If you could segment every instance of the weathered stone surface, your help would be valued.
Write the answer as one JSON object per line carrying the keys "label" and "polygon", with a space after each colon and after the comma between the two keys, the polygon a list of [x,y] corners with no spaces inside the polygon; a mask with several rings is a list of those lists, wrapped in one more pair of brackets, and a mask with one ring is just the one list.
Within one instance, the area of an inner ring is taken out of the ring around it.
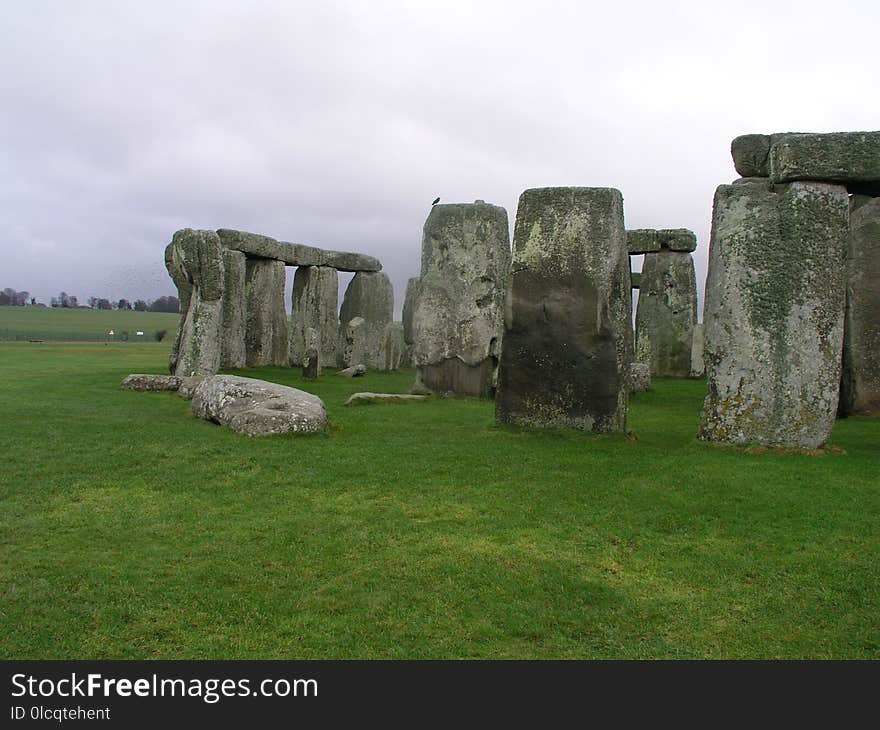
{"label": "weathered stone surface", "polygon": [[382,360],[382,370],[395,371],[408,366],[407,357],[407,348],[404,338],[403,324],[400,322],[391,322],[386,325],[383,337]]}
{"label": "weathered stone surface", "polygon": [[221,319],[220,368],[240,368],[246,366],[246,308],[245,301],[246,263],[245,254],[224,247],[222,253],[224,268],[224,285],[221,312]]}
{"label": "weathered stone surface", "polygon": [[788,133],[774,136],[770,150],[770,177],[773,183],[807,180],[847,184],[851,192],[867,192],[874,195],[880,192],[880,131],[867,132],[825,133]]}
{"label": "weathered stone surface", "polygon": [[[385,272],[357,272],[346,289],[340,313],[340,343],[338,357],[339,367],[347,367],[361,362],[371,369],[382,369],[383,365],[382,360],[383,338],[386,325],[392,321],[394,299],[392,283]],[[350,324],[356,317],[363,320],[359,331],[353,333]]]}
{"label": "weathered stone surface", "polygon": [[697,321],[697,297],[695,271],[691,254],[665,248],[656,253],[647,254],[643,265],[636,319],[636,350],[638,361],[647,363],[654,378],[686,378],[690,376],[693,329]]}
{"label": "weathered stone surface", "polygon": [[207,376],[193,376],[181,378],[181,383],[177,392],[178,396],[186,400],[191,400],[195,390]]}
{"label": "weathered stone surface", "polygon": [[313,266],[301,266],[296,271],[293,284],[290,338],[290,363],[301,364],[309,346],[307,335],[309,329],[314,329],[318,337],[318,345],[322,362],[333,364],[337,362],[337,350],[339,338],[338,299],[338,273],[334,268]]}
{"label": "weathered stone surface", "polygon": [[475,365],[469,365],[457,358],[449,358],[438,363],[419,367],[416,372],[416,381],[411,390],[412,394],[428,395],[436,393],[446,396],[458,396],[484,398],[492,398],[495,392],[496,384],[494,379],[496,367],[494,358],[488,358]]}
{"label": "weathered stone surface", "polygon": [[342,369],[337,371],[337,375],[350,378],[355,377],[361,377],[365,375],[367,371],[366,367],[362,364],[357,365]]}
{"label": "weathered stone surface", "polygon": [[355,317],[348,322],[343,329],[342,337],[340,341],[339,352],[339,362],[340,366],[352,367],[350,365],[364,362],[367,348],[367,330],[365,320],[361,317]]}
{"label": "weathered stone surface", "polygon": [[369,405],[382,404],[397,404],[409,402],[427,400],[429,397],[422,395],[361,392],[353,394],[345,403],[345,406]]}
{"label": "weathered stone surface", "polygon": [[312,348],[307,351],[302,364],[302,378],[307,379],[314,380],[318,378],[320,374],[319,359],[319,352],[317,348]]}
{"label": "weathered stone surface", "polygon": [[654,229],[634,229],[626,231],[627,248],[630,255],[639,255],[659,251],[660,249],[660,244],[657,238],[657,231]]}
{"label": "weathered stone surface", "polygon": [[630,364],[630,377],[629,382],[630,392],[644,392],[650,389],[651,383],[651,373],[650,366],[644,363],[634,362]]}
{"label": "weathered stone surface", "polygon": [[408,280],[402,312],[402,322],[404,330],[404,339],[407,345],[413,345],[413,313],[418,292],[419,280],[418,276]]}
{"label": "weathered stone surface", "polygon": [[693,252],[696,248],[696,238],[694,233],[687,229],[635,229],[626,231],[628,251],[630,255],[638,255],[658,252],[662,249],[684,252]]}
{"label": "weathered stone surface", "polygon": [[225,375],[218,375],[206,378],[195,390],[192,401],[192,411],[195,416],[227,426],[239,433],[249,436],[264,436],[283,433],[314,433],[323,431],[326,426],[326,413],[321,398],[294,388],[251,378]]}
{"label": "weathered stone surface", "polygon": [[[510,266],[509,224],[506,209],[478,201],[472,204],[441,204],[432,207],[423,229],[420,280],[415,288],[412,316],[412,360],[419,373],[420,382],[428,389],[473,396],[490,395],[494,388],[494,375],[501,344],[505,285]],[[482,380],[473,379],[474,374],[482,375]]]}
{"label": "weathered stone surface", "polygon": [[575,428],[599,433],[624,431],[632,356],[631,291],[622,195],[617,190],[606,188],[547,188],[526,190],[520,197],[515,226],[512,273],[506,301],[505,327],[495,414],[500,422],[527,426]]}
{"label": "weathered stone surface", "polygon": [[658,229],[656,232],[658,241],[661,249],[667,249],[677,252],[685,252],[690,253],[696,250],[696,235],[689,229],[680,228],[678,229]]}
{"label": "weathered stone surface", "polygon": [[282,242],[267,236],[228,229],[221,229],[216,232],[226,247],[246,253],[250,257],[280,260],[291,266],[306,266],[331,267],[340,271],[362,271],[373,272],[382,270],[382,263],[373,257],[360,254],[325,250],[305,245]]}
{"label": "weathered stone surface", "polygon": [[641,283],[641,272],[630,272],[631,286],[632,289],[640,289]]}
{"label": "weathered stone surface", "polygon": [[130,374],[123,379],[120,384],[120,388],[128,390],[139,391],[177,391],[181,384],[182,378],[172,375],[144,374]]}
{"label": "weathered stone surface", "polygon": [[248,367],[273,366],[286,366],[288,362],[288,335],[287,316],[284,304],[285,266],[283,262],[269,259],[247,258],[246,265],[245,300],[246,306],[246,359]]}
{"label": "weathered stone surface", "polygon": [[694,324],[691,351],[691,370],[690,375],[694,378],[699,378],[705,376],[704,349],[704,328],[702,323]]}
{"label": "weathered stone surface", "polygon": [[220,333],[222,321],[221,301],[224,281],[224,268],[221,243],[215,232],[184,229],[175,233],[171,243],[166,250],[166,266],[172,278],[178,286],[179,293],[188,304],[186,311],[181,310],[182,316],[169,363],[174,374],[180,376],[202,375],[216,373],[220,366]]}
{"label": "weathered stone surface", "polygon": [[880,197],[852,196],[851,203],[847,271],[848,275],[840,414],[880,415]]}
{"label": "weathered stone surface", "polygon": [[760,134],[747,134],[736,137],[731,144],[731,152],[737,172],[745,178],[750,177],[769,177],[769,155],[771,140],[770,135]]}
{"label": "weathered stone surface", "polygon": [[748,443],[797,448],[822,447],[831,433],[837,408],[843,331],[845,263],[849,200],[843,186],[800,182],[774,189],[755,185],[720,186],[715,194],[704,322],[707,387],[699,438],[736,444]]}

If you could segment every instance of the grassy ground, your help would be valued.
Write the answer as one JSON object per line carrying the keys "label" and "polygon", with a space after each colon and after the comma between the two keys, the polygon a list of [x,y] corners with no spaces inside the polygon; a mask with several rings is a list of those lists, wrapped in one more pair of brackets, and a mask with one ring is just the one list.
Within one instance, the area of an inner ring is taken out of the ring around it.
{"label": "grassy ground", "polygon": [[[128,333],[129,341],[137,339],[155,340],[156,332],[165,330],[170,338],[174,336],[180,315],[164,313],[104,310],[1,306],[0,311],[0,340],[94,341],[121,340],[124,332]],[[137,331],[144,331],[142,339],[136,336]],[[107,336],[110,330],[114,331],[114,337]]]}
{"label": "grassy ground", "polygon": [[[305,387],[324,398],[333,425],[327,436],[250,440],[189,416],[189,405],[172,394],[122,392],[116,386],[125,373],[163,371],[168,346],[0,343],[0,408],[4,424],[0,464],[0,654],[4,658],[698,658],[755,657],[880,658],[880,419],[852,418],[837,424],[831,453],[815,456],[749,452],[701,445],[694,440],[704,384],[663,380],[631,401],[631,438],[511,430],[494,426],[492,404],[470,400],[343,408],[343,400],[355,390],[405,391],[412,375],[371,373],[359,381],[327,376]],[[301,386],[298,371],[267,368],[251,375]]]}

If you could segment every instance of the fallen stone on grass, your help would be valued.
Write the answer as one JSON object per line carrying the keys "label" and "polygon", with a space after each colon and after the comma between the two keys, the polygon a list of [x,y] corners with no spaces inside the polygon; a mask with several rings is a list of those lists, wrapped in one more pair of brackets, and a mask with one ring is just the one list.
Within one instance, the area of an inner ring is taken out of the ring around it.
{"label": "fallen stone on grass", "polygon": [[350,367],[337,371],[337,375],[350,378],[357,377],[362,377],[367,372],[366,366],[362,364],[358,364],[358,365]]}
{"label": "fallen stone on grass", "polygon": [[177,391],[181,385],[183,378],[172,375],[150,374],[130,374],[123,379],[120,384],[120,388],[135,391]]}
{"label": "fallen stone on grass", "polygon": [[352,395],[345,403],[346,406],[398,403],[427,400],[428,396],[424,395],[360,392]]}
{"label": "fallen stone on grass", "polygon": [[284,433],[315,433],[323,431],[326,426],[326,414],[322,400],[316,396],[291,387],[240,376],[220,375],[205,378],[195,390],[192,401],[192,413],[197,417],[227,426],[238,433],[250,436],[265,436]]}

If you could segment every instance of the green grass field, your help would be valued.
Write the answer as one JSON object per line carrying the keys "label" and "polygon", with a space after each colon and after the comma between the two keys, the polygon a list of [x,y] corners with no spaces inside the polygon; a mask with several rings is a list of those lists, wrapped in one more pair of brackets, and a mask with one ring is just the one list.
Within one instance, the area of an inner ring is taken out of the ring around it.
{"label": "green grass field", "polygon": [[[88,341],[103,342],[109,340],[121,341],[124,333],[128,333],[129,341],[142,340],[155,340],[156,332],[165,330],[169,338],[174,336],[180,315],[164,313],[105,310],[1,306],[0,311],[0,340],[13,341],[43,340],[48,341]],[[142,338],[136,335],[136,331],[144,331]],[[114,330],[114,336],[107,335],[110,330]]]}
{"label": "green grass field", "polygon": [[406,391],[412,373],[372,373],[355,381],[328,374],[306,385],[295,370],[241,371],[315,392],[324,399],[332,423],[328,435],[251,440],[190,416],[189,405],[174,394],[121,392],[117,383],[129,372],[164,372],[168,346],[164,344],[0,344],[0,411],[4,416],[0,528],[0,653],[5,658],[880,658],[880,419],[854,418],[838,423],[830,450],[818,456],[703,446],[695,438],[704,383],[665,381],[631,399],[630,438],[516,430],[495,426],[491,402],[442,400],[393,406],[343,408],[345,397],[358,390]]}

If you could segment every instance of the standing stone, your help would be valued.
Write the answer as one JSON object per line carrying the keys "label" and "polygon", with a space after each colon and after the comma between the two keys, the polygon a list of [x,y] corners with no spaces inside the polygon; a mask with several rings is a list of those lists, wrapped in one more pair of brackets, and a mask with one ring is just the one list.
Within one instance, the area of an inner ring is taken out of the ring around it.
{"label": "standing stone", "polygon": [[856,414],[880,415],[880,197],[852,196],[851,205],[847,273],[848,277],[840,411],[842,415]]}
{"label": "standing stone", "polygon": [[651,385],[651,373],[650,368],[646,363],[632,362],[630,368],[630,393],[649,391]]}
{"label": "standing stone", "polygon": [[[382,350],[385,327],[393,319],[393,288],[389,278],[384,272],[357,272],[346,289],[340,313],[340,351],[337,358],[340,367],[347,367],[361,363],[372,369],[382,369]],[[348,328],[351,321],[356,318],[363,319],[362,329],[358,335],[362,354],[361,358],[353,360],[347,359],[346,342],[349,335]]]}
{"label": "standing stone", "polygon": [[[183,377],[216,373],[220,366],[220,333],[222,318],[221,298],[223,294],[224,272],[222,249],[219,238],[213,231],[183,229],[175,233],[171,243],[166,250],[166,266],[181,295],[181,321],[170,361],[173,374]],[[185,301],[188,308],[182,309]]]}
{"label": "standing stone", "polygon": [[245,298],[246,302],[246,358],[248,367],[273,366],[286,366],[288,362],[288,345],[287,318],[284,304],[285,270],[285,262],[269,259],[247,258],[246,265]]}
{"label": "standing stone", "polygon": [[705,375],[704,352],[704,328],[702,323],[694,324],[691,351],[691,370],[690,375],[694,378],[700,378]]}
{"label": "standing stone", "polygon": [[418,277],[408,279],[402,313],[402,321],[404,332],[404,340],[408,346],[413,344],[413,313],[418,293],[419,279]]}
{"label": "standing stone", "polygon": [[367,329],[365,320],[361,317],[354,317],[345,325],[340,344],[339,353],[340,359],[346,368],[361,364],[365,364],[366,360],[367,340]]}
{"label": "standing stone", "polygon": [[697,301],[696,282],[693,258],[690,253],[678,252],[663,248],[659,252],[646,254],[641,274],[636,319],[636,347],[640,362],[644,362],[650,366],[652,378],[686,378],[690,376],[693,329],[697,320]]}
{"label": "standing stone", "polygon": [[702,440],[801,448],[820,448],[830,436],[837,408],[844,318],[845,264],[849,203],[846,189],[841,186],[801,182],[775,187],[766,182],[719,186],[715,196],[704,319],[707,389],[699,435]]}
{"label": "standing stone", "polygon": [[629,263],[621,192],[608,188],[547,188],[526,190],[520,197],[515,226],[512,272],[506,300],[505,327],[495,414],[500,422],[526,426],[573,428],[600,433],[624,432],[629,386],[629,371],[632,358],[632,331]]}
{"label": "standing stone", "polygon": [[395,371],[408,366],[407,357],[407,348],[404,339],[404,330],[402,322],[390,322],[385,329],[383,338],[382,365],[381,369],[391,371]]}
{"label": "standing stone", "polygon": [[451,392],[459,395],[483,397],[494,395],[495,375],[503,331],[504,292],[510,265],[509,225],[506,209],[478,201],[472,204],[443,204],[433,206],[424,226],[421,261],[421,276],[413,294],[412,321],[412,360],[417,369],[417,382],[415,389],[421,392]]}
{"label": "standing stone", "polygon": [[316,380],[320,374],[320,367],[319,350],[315,347],[310,347],[307,351],[302,364],[302,377],[305,379]]}
{"label": "standing stone", "polygon": [[307,333],[309,329],[314,328],[318,335],[321,359],[323,363],[336,363],[339,334],[338,307],[338,272],[330,267],[303,266],[296,269],[293,286],[290,337],[290,363],[300,364],[308,351]]}
{"label": "standing stone", "polygon": [[220,368],[241,368],[246,366],[246,334],[245,297],[246,259],[244,254],[238,251],[223,248],[224,286],[222,301],[222,320],[220,350]]}

